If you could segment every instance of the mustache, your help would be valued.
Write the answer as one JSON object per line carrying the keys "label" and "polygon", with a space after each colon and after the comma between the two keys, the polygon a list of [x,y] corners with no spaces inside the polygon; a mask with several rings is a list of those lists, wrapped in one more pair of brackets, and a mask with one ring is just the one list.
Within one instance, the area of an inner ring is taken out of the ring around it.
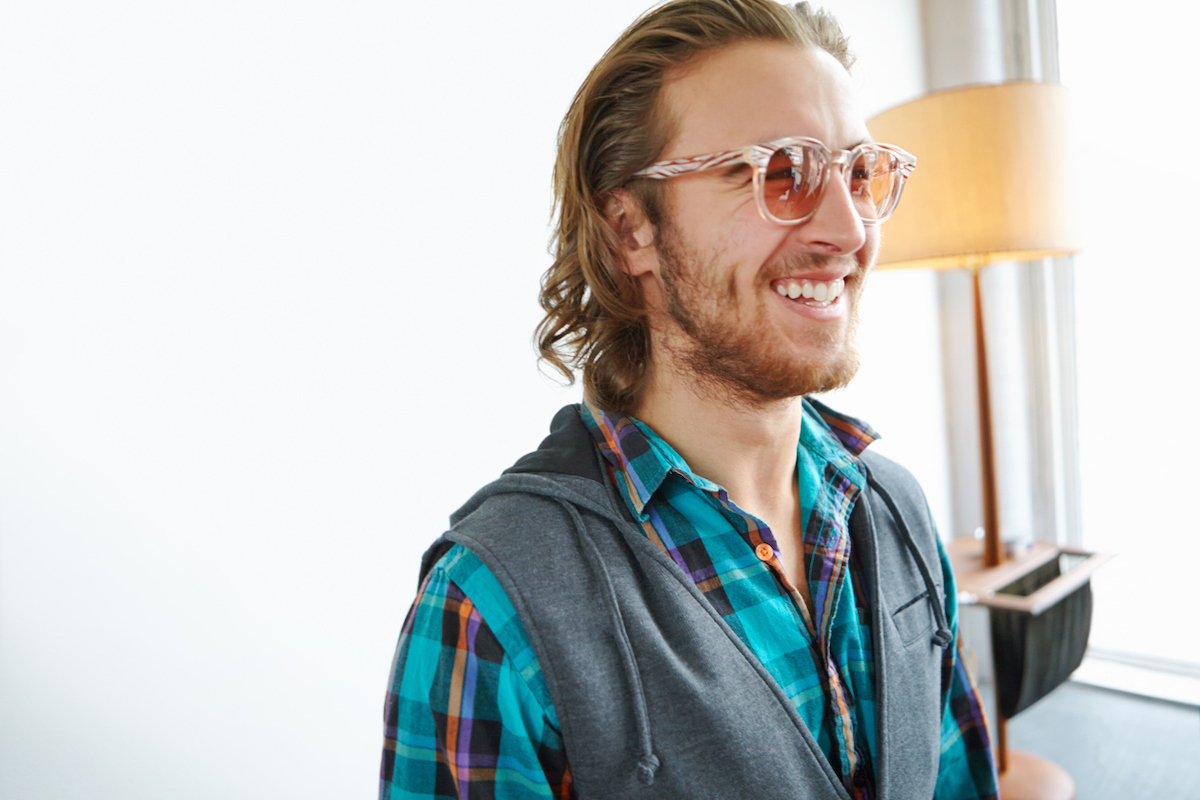
{"label": "mustache", "polygon": [[763,278],[768,282],[781,278],[832,269],[838,271],[848,271],[847,278],[861,278],[865,271],[859,261],[851,254],[827,255],[816,253],[800,253],[790,255],[778,261],[773,261],[763,269]]}

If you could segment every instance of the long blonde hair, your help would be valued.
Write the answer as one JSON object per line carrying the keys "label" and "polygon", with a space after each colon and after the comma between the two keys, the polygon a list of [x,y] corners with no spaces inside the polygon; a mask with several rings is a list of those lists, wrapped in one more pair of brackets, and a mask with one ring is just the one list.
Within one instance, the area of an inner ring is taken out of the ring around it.
{"label": "long blonde hair", "polygon": [[834,17],[803,2],[788,7],[771,0],[674,0],[644,14],[623,33],[596,64],[575,95],[560,128],[554,179],[556,227],[551,246],[556,259],[541,280],[540,303],[546,314],[535,333],[540,358],[574,382],[573,369],[582,370],[585,395],[598,407],[614,411],[629,411],[636,405],[643,389],[650,346],[643,299],[637,282],[620,268],[623,257],[617,236],[604,213],[605,202],[614,190],[628,188],[657,230],[663,218],[662,182],[635,178],[633,174],[657,160],[674,133],[675,120],[666,118],[659,102],[662,86],[673,71],[706,52],[747,40],[776,41],[823,48],[849,69],[854,59]]}

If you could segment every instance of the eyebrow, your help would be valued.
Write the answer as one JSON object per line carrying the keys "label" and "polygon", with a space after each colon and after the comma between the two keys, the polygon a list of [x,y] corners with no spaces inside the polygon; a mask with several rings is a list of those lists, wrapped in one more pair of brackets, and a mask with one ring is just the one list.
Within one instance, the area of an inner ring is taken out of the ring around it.
{"label": "eyebrow", "polygon": [[[877,143],[869,133],[867,136],[843,148],[848,151],[852,150],[864,144],[875,144]],[[781,140],[787,138],[793,138],[789,135],[787,136],[778,136],[773,138],[763,139],[759,140],[758,144],[765,144]],[[835,146],[830,149],[838,149]],[[825,146],[830,147],[827,142]],[[817,138],[815,137],[807,137],[810,138]]]}

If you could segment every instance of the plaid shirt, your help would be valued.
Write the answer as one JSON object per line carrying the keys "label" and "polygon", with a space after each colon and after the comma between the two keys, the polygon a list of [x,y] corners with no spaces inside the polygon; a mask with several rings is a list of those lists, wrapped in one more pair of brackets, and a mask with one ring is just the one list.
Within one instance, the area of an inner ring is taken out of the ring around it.
{"label": "plaid shirt", "polygon": [[[582,406],[580,411],[609,467],[609,475],[648,537],[674,560],[778,682],[856,798],[874,798],[875,710],[870,627],[848,530],[849,515],[865,482],[855,458],[876,436],[866,425],[806,404],[797,458],[811,615],[781,567],[774,535],[761,521],[737,508],[722,488],[693,473],[679,455],[650,429],[634,419]],[[380,791],[381,800],[418,797],[479,798],[574,797],[562,736],[545,680],[519,618],[494,576],[473,553],[456,544],[428,574],[402,630],[385,710],[386,728]],[[995,774],[983,712],[959,650],[948,648],[943,665],[942,755],[935,799],[996,798]],[[949,563],[941,552],[948,620],[956,631],[956,603]],[[760,543],[771,547],[766,561],[757,556]]]}

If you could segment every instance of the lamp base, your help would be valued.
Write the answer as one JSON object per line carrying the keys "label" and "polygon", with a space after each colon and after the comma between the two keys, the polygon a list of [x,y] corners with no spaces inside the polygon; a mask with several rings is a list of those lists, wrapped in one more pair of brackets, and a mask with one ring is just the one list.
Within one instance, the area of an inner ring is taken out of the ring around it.
{"label": "lamp base", "polygon": [[1073,800],[1075,796],[1075,785],[1072,778],[1062,767],[1047,759],[1025,751],[1007,750],[1007,768],[999,777],[1000,797],[1004,800]]}

